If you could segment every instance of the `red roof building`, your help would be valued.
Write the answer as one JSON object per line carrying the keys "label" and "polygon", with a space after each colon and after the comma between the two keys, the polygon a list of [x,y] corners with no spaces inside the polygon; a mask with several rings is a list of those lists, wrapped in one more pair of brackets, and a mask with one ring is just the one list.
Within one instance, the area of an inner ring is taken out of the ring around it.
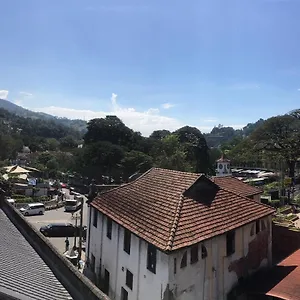
{"label": "red roof building", "polygon": [[[202,299],[198,293],[210,293],[209,299],[224,299],[219,296],[228,293],[238,280],[264,265],[270,264],[271,256],[271,216],[274,210],[268,206],[248,198],[261,192],[231,177],[209,178],[205,175],[153,168],[134,181],[103,193],[91,201],[90,218],[90,233],[87,252],[95,273],[100,272],[100,278],[107,276],[117,282],[114,287],[107,286],[108,293],[128,293],[129,297],[141,299],[141,285],[150,293],[148,298],[143,293],[143,299],[159,299],[159,292],[162,288],[165,294],[171,293],[176,298],[190,284],[203,281],[209,286],[195,286],[189,293],[197,295],[187,299]],[[125,270],[129,269],[137,285],[134,290],[128,290],[124,284],[119,266]],[[221,285],[215,290],[211,290],[210,284]],[[95,267],[100,261],[102,265],[100,270]],[[206,268],[205,274],[199,270]],[[183,278],[189,278],[189,283]],[[103,272],[103,265],[107,272]]]}

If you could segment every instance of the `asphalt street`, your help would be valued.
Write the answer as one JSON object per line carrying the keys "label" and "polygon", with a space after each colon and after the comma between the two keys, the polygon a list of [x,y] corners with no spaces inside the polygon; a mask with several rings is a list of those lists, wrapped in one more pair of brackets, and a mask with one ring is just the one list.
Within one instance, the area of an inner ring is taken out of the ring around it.
{"label": "asphalt street", "polygon": [[[65,212],[63,207],[58,209],[46,211],[44,215],[26,216],[26,219],[39,230],[41,227],[50,223],[71,223],[75,225],[77,219],[72,217],[71,213]],[[65,252],[65,238],[48,238],[53,245],[62,253]],[[83,225],[87,225],[87,210],[86,199],[84,196],[83,217]],[[74,238],[69,238],[70,243],[70,247],[74,245]],[[73,215],[78,215],[77,222],[79,226],[80,220],[79,215],[79,211]],[[67,198],[70,197],[67,189]],[[77,246],[78,244],[78,238],[77,240]]]}

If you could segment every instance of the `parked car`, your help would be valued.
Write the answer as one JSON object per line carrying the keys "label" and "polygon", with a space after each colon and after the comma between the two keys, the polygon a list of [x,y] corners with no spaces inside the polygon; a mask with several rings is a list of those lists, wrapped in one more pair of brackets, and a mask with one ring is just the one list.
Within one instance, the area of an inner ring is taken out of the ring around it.
{"label": "parked car", "polygon": [[[76,233],[76,236],[79,236],[80,231],[80,227],[79,226],[75,227],[72,223],[52,223],[47,225],[40,228],[40,232],[45,236],[50,237],[74,237]],[[83,225],[83,231],[82,236],[84,240],[86,237],[87,227]]]}
{"label": "parked car", "polygon": [[45,211],[45,207],[43,203],[29,203],[24,207],[20,208],[20,212],[26,216],[33,215],[43,215]]}

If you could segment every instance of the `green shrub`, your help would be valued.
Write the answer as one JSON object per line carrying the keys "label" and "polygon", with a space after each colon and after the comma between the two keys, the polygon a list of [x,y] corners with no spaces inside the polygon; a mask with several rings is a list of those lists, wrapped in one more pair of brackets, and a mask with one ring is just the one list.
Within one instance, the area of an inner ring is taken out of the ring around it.
{"label": "green shrub", "polygon": [[32,203],[36,202],[36,200],[30,197],[27,197],[23,198],[15,199],[16,201],[16,203]]}
{"label": "green shrub", "polygon": [[269,202],[269,205],[275,208],[279,208],[280,206],[281,201],[278,199],[274,200],[270,200]]}
{"label": "green shrub", "polygon": [[38,197],[34,197],[34,200],[37,202],[44,202],[49,201],[49,200],[48,196],[42,196]]}
{"label": "green shrub", "polygon": [[27,198],[28,197],[22,194],[12,194],[11,198],[16,199],[14,200],[21,199]]}

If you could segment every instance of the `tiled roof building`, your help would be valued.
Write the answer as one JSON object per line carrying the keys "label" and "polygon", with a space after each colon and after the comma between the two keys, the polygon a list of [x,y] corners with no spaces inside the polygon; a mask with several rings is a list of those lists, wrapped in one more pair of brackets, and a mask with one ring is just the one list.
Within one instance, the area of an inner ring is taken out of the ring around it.
{"label": "tiled roof building", "polygon": [[153,168],[136,180],[100,195],[90,204],[95,208],[138,236],[164,251],[171,251],[194,244],[221,234],[273,213],[273,209],[266,205],[249,200],[246,196],[252,195],[260,191],[231,177],[217,177],[210,179],[203,175],[156,168]]}
{"label": "tiled roof building", "polygon": [[103,291],[115,300],[133,299],[154,300],[180,300],[184,299],[195,300],[219,300],[226,299],[228,293],[240,280],[264,266],[270,265],[272,240],[271,229],[271,216],[274,210],[270,207],[252,199],[253,195],[260,194],[259,190],[228,176],[220,178],[209,178],[204,175],[156,168],[152,168],[134,181],[100,194],[90,203],[89,214],[89,228],[87,257],[89,261],[89,269],[98,283],[102,284]]}

